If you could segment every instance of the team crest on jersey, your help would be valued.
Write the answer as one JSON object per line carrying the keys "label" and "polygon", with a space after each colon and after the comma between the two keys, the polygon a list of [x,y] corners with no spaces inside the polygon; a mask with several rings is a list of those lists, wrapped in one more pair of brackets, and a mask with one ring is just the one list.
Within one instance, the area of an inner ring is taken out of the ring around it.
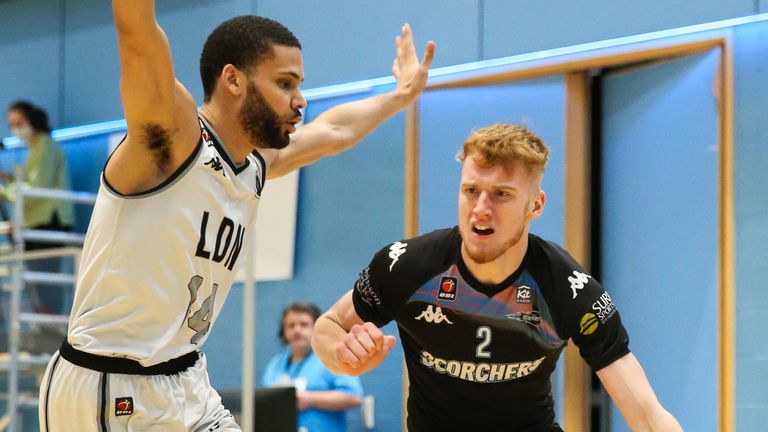
{"label": "team crest on jersey", "polygon": [[454,301],[456,297],[457,291],[457,279],[454,277],[450,277],[444,276],[441,280],[438,296],[439,299],[449,301]]}
{"label": "team crest on jersey", "polygon": [[532,291],[531,288],[525,285],[523,285],[517,288],[516,299],[516,303],[521,304],[530,304],[531,302]]}
{"label": "team crest on jersey", "polygon": [[129,415],[133,414],[134,408],[132,397],[120,397],[115,399],[115,416],[120,416]]}
{"label": "team crest on jersey", "polygon": [[204,142],[207,146],[212,146],[214,145],[209,133],[206,129],[202,129],[201,135]]}

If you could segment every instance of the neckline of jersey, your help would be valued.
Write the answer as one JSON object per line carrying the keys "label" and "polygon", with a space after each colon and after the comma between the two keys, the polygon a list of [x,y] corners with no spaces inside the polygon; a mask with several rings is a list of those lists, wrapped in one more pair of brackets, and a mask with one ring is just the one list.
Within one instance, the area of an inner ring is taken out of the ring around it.
{"label": "neckline of jersey", "polygon": [[237,176],[239,174],[247,168],[250,162],[249,158],[247,156],[242,164],[235,163],[223,143],[223,142],[209,122],[202,113],[198,113],[203,125],[203,127],[209,131],[211,135],[211,140],[214,146],[219,152],[224,160],[230,167]]}
{"label": "neckline of jersey", "polygon": [[463,279],[475,290],[489,297],[492,297],[502,291],[513,285],[516,280],[519,279],[527,265],[531,251],[531,239],[529,233],[529,238],[528,247],[522,261],[518,268],[501,282],[498,284],[487,284],[480,281],[473,275],[466,265],[461,254],[462,240],[457,227],[456,230],[457,234],[456,261],[458,270]]}

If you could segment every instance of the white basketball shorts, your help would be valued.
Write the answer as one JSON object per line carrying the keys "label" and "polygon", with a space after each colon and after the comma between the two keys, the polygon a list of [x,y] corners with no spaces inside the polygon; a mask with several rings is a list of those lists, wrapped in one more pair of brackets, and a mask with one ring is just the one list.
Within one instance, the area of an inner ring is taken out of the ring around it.
{"label": "white basketball shorts", "polygon": [[230,412],[223,407],[220,396],[210,385],[205,357],[201,354],[194,364],[183,371],[172,375],[145,375],[102,372],[76,365],[67,360],[57,351],[49,363],[40,390],[39,420],[41,432],[227,432],[241,431]]}

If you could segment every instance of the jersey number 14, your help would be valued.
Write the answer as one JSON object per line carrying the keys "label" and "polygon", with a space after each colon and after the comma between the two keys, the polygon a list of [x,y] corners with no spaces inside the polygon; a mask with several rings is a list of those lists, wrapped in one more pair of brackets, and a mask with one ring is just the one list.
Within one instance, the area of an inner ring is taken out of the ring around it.
{"label": "jersey number 14", "polygon": [[210,328],[213,313],[215,298],[217,292],[218,284],[213,283],[211,293],[203,302],[199,309],[190,316],[190,311],[192,307],[197,299],[199,289],[203,282],[203,278],[197,275],[192,277],[188,285],[190,296],[190,300],[185,317],[188,327],[195,331],[195,335],[191,338],[190,343],[194,344],[198,344],[199,340],[207,334]]}

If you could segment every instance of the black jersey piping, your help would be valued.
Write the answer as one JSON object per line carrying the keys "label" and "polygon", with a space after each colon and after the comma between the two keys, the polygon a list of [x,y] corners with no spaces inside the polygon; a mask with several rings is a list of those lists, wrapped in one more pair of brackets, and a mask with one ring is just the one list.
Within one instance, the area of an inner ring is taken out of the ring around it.
{"label": "black jersey piping", "polygon": [[526,267],[531,251],[531,237],[529,234],[528,239],[528,247],[519,267],[499,284],[488,284],[478,281],[465,264],[461,253],[462,247],[459,246],[456,259],[457,267],[461,275],[468,284],[477,291],[482,293],[489,297],[491,297],[512,285],[521,275]]}
{"label": "black jersey piping", "polygon": [[99,414],[100,430],[104,432],[108,432],[107,423],[107,413],[106,409],[107,403],[107,387],[108,373],[102,373],[100,383],[100,410]]}
{"label": "black jersey piping", "polygon": [[229,154],[219,141],[219,139],[215,131],[205,118],[201,115],[199,115],[201,122],[201,126],[210,132],[209,136],[215,148],[227,164],[233,171],[235,175],[237,175],[247,168],[250,162],[248,158],[239,166],[233,162]]}
{"label": "black jersey piping", "polygon": [[264,158],[258,151],[254,149],[252,153],[258,160],[260,164],[260,168],[261,172],[259,185],[257,183],[258,195],[260,196],[266,181],[267,175],[267,166]]}
{"label": "black jersey piping", "polygon": [[[196,146],[196,147],[190,156],[183,162],[181,166],[174,171],[171,176],[156,186],[146,191],[130,194],[123,194],[116,190],[108,181],[106,175],[106,167],[109,162],[111,154],[104,166],[102,173],[102,178],[105,185],[111,193],[123,198],[141,198],[158,192],[168,187],[184,174],[191,167],[193,162],[198,156],[202,148],[202,134]],[[124,142],[125,136],[118,146]]]}
{"label": "black jersey piping", "polygon": [[59,354],[57,354],[52,366],[51,365],[51,369],[46,387],[45,402],[45,409],[44,413],[45,419],[45,432],[50,432],[49,419],[49,398],[51,389],[51,385],[53,378],[55,372],[59,361],[61,357]]}

